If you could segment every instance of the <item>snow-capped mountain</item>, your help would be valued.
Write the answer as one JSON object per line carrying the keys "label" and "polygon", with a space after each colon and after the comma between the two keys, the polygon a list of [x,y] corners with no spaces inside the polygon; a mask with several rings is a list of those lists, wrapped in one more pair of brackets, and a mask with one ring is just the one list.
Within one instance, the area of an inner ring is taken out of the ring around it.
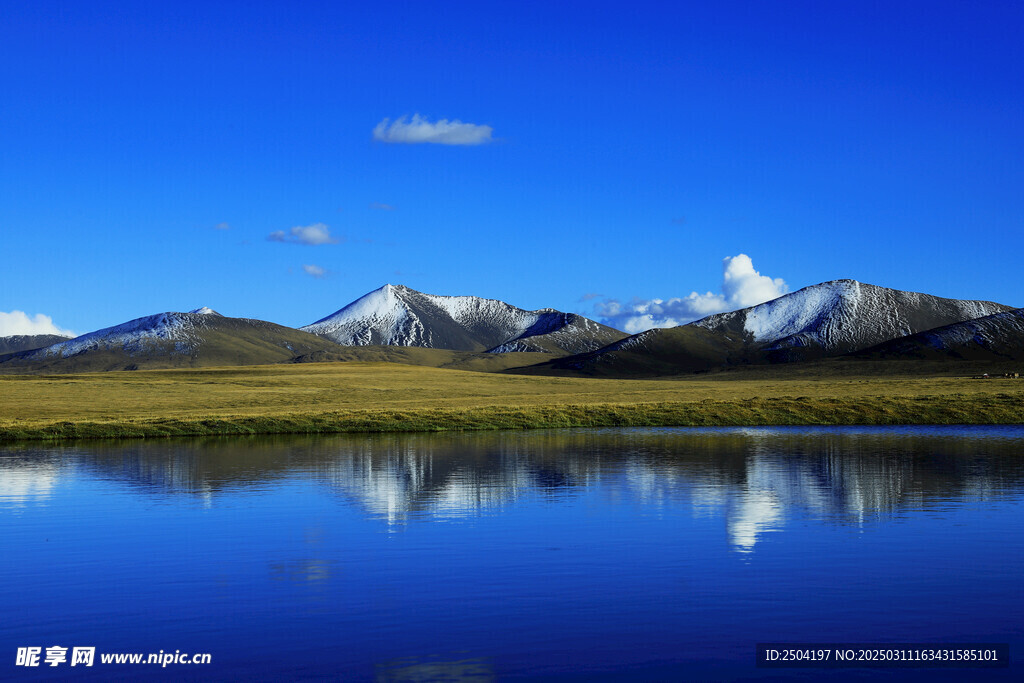
{"label": "snow-capped mountain", "polygon": [[947,299],[920,293],[903,291],[865,284],[849,279],[831,281],[808,287],[756,306],[733,312],[713,315],[690,324],[727,335],[737,335],[746,343],[758,346],[762,351],[773,352],[777,360],[796,359],[813,356],[842,354],[929,329],[1010,310],[1009,306],[986,301]]}
{"label": "snow-capped mountain", "polygon": [[202,308],[188,313],[166,312],[143,317],[34,350],[21,352],[4,358],[2,364],[27,365],[54,371],[104,370],[143,367],[169,367],[211,365],[235,365],[280,362],[318,351],[333,351],[338,349],[337,345],[313,335],[265,321],[225,317],[208,308]]}
{"label": "snow-capped mountain", "polygon": [[170,344],[174,353],[189,353],[202,342],[200,331],[207,327],[207,314],[200,309],[188,313],[166,312],[144,317],[82,335],[73,339],[57,343],[24,356],[22,358],[50,358],[58,356],[64,358],[90,351],[120,350],[132,357],[149,351],[165,351]]}
{"label": "snow-capped mountain", "polygon": [[1012,310],[1009,306],[986,301],[954,300],[860,283],[853,280],[836,280],[808,287],[759,305],[727,313],[715,314],[680,327],[649,330],[614,343],[595,352],[560,359],[549,364],[552,369],[603,374],[646,375],[668,374],[741,364],[797,361],[845,354],[926,330]]}
{"label": "snow-capped mountain", "polygon": [[944,326],[892,340],[857,353],[856,356],[884,359],[954,359],[977,360],[1024,360],[1024,309],[1019,308],[971,320]]}
{"label": "snow-capped mountain", "polygon": [[513,351],[537,351],[577,353],[598,348],[624,337],[623,333],[578,315],[547,309],[527,311],[501,301],[471,296],[441,296],[422,293],[404,286],[388,284],[363,296],[333,314],[300,329],[344,345],[376,345],[415,346],[470,351],[508,352]]}

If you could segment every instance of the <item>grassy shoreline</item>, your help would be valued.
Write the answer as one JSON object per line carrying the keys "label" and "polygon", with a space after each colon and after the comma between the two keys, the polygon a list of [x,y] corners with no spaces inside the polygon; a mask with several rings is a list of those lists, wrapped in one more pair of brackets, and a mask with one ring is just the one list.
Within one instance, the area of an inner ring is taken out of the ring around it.
{"label": "grassy shoreline", "polygon": [[749,372],[655,380],[524,376],[384,363],[349,362],[0,377],[0,442],[101,438],[153,438],[177,436],[367,432],[408,432],[582,427],[960,424],[1024,424],[1024,381],[976,381],[963,377],[893,372],[910,368],[906,365],[888,366],[886,374],[845,374],[834,368],[754,368]]}
{"label": "grassy shoreline", "polygon": [[562,428],[570,427],[756,426],[924,425],[1024,424],[1024,401],[1019,393],[984,393],[899,396],[813,397],[778,396],[765,398],[615,403],[569,403],[549,405],[491,405],[459,408],[437,407],[319,411],[253,415],[227,415],[205,418],[132,418],[96,421],[91,420],[9,421],[0,426],[0,442],[112,438],[152,438],[218,435],[408,432]]}

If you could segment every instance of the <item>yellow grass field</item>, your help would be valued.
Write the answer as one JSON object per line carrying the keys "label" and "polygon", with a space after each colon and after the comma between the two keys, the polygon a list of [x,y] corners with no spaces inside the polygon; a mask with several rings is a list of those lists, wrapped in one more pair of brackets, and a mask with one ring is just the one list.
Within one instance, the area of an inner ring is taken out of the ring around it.
{"label": "yellow grass field", "polygon": [[280,432],[377,431],[606,425],[767,424],[1024,423],[1024,381],[944,376],[818,376],[793,373],[727,373],[662,380],[638,380],[518,376],[386,363],[349,362],[53,375],[0,375],[0,439]]}

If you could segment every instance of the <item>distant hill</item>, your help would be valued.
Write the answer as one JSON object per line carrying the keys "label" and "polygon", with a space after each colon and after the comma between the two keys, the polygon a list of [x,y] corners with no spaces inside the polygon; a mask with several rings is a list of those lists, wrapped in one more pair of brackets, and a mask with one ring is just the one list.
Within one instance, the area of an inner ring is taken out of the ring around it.
{"label": "distant hill", "polygon": [[742,342],[702,328],[686,325],[677,327],[646,331],[612,344],[596,351],[573,355],[546,361],[537,365],[508,370],[516,374],[582,374],[615,377],[643,377],[698,372],[711,368],[748,363],[754,352]]}
{"label": "distant hill", "polygon": [[896,339],[856,352],[853,357],[880,360],[907,360],[911,359],[989,361],[1011,360],[1024,362],[1024,309],[1020,308],[944,326]]}
{"label": "distant hill", "polygon": [[71,372],[262,364],[285,362],[304,355],[341,350],[338,345],[314,335],[265,321],[225,317],[209,309],[198,309],[190,313],[168,312],[151,315],[53,344],[44,348],[21,352],[0,358],[0,372]]}
{"label": "distant hill", "polygon": [[400,285],[386,285],[367,294],[327,317],[299,329],[347,346],[377,345],[421,347],[462,351],[574,353],[595,350],[627,336],[623,333],[578,315],[549,309],[526,311],[501,301],[471,296],[441,296],[422,293]]}
{"label": "distant hill", "polygon": [[985,301],[955,300],[864,284],[851,280],[836,280],[805,288],[759,305],[732,312],[713,315],[683,326],[645,331],[591,353],[579,354],[551,361],[524,371],[532,373],[578,373],[615,376],[648,376],[692,372],[737,365],[802,361],[841,355],[873,346],[886,341],[936,327],[1010,310],[1009,306]]}
{"label": "distant hill", "polygon": [[9,336],[0,337],[0,355],[41,348],[70,339],[70,337],[59,335],[13,335]]}

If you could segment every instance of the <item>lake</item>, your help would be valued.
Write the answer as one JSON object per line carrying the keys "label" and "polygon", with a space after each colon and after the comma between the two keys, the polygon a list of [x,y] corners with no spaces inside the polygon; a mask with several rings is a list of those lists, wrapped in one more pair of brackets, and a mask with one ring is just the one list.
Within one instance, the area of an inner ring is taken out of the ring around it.
{"label": "lake", "polygon": [[[2,551],[0,679],[321,679],[394,681],[579,680],[771,680],[833,678],[853,680],[1020,680],[1021,665],[1000,669],[773,669],[754,666],[757,643],[1000,643],[1019,659],[1024,651],[1024,427],[860,428],[621,429],[447,434],[304,436],[10,445],[0,448],[0,540]],[[210,664],[103,664],[101,653],[210,653]],[[94,666],[70,665],[76,647],[95,648]],[[40,647],[38,667],[17,665],[31,654],[28,647]]]}

